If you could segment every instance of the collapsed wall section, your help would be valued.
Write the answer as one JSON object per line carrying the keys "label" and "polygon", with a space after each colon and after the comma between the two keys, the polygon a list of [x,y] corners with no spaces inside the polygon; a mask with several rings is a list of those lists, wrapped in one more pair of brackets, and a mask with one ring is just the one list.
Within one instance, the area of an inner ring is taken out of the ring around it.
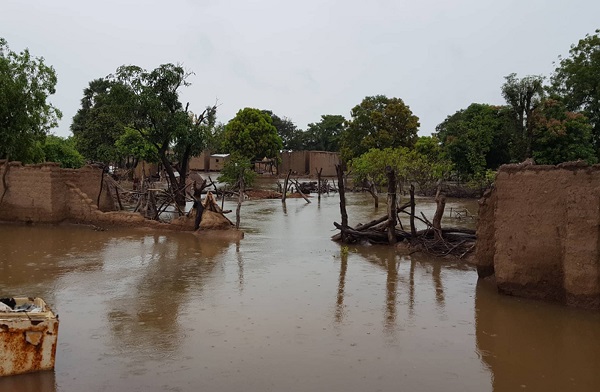
{"label": "collapsed wall section", "polygon": [[78,220],[81,216],[73,215],[73,211],[79,210],[71,204],[69,183],[79,189],[94,205],[98,210],[97,201],[101,211],[109,211],[114,210],[114,203],[112,198],[102,186],[103,171],[100,167],[89,166],[79,169],[62,169],[57,163],[48,163],[33,165],[23,165],[19,162],[0,162],[0,195],[1,199],[0,208],[0,221],[6,221],[50,223],[60,222],[67,219]]}
{"label": "collapsed wall section", "polygon": [[576,306],[600,308],[600,166],[590,166],[579,163],[568,163],[556,166],[508,165],[501,167],[496,178],[494,191],[479,203],[481,207],[476,257],[479,275],[483,277],[494,271],[498,290],[506,294],[557,301]]}

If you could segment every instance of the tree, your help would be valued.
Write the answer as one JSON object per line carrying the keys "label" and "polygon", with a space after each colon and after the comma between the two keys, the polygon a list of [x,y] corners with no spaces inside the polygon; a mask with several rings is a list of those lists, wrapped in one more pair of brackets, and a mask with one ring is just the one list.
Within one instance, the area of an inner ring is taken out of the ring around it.
{"label": "tree", "polygon": [[133,123],[134,113],[131,106],[132,102],[132,94],[123,83],[106,78],[92,80],[84,91],[84,95],[81,101],[81,107],[77,112],[70,127],[74,137],[76,147],[87,160],[108,164],[118,161],[121,154],[115,143],[124,135],[127,126]]}
{"label": "tree", "polygon": [[345,126],[345,118],[340,115],[322,115],[320,121],[316,123],[312,123],[308,124],[308,128],[305,134],[304,145],[304,149],[309,150],[325,151],[338,152],[340,149],[340,138]]}
{"label": "tree", "polygon": [[511,108],[515,116],[517,135],[516,140],[519,144],[518,160],[522,160],[531,157],[534,124],[531,120],[533,111],[540,103],[544,96],[543,76],[527,76],[519,80],[514,72],[505,77],[506,81],[501,88],[503,96]]}
{"label": "tree", "polygon": [[224,135],[228,151],[233,154],[252,160],[257,160],[265,157],[270,158],[276,158],[283,146],[281,138],[278,134],[270,115],[258,109],[248,108],[244,108],[238,112],[234,118],[227,123]]}
{"label": "tree", "polygon": [[404,103],[400,98],[389,98],[383,95],[366,97],[361,103],[353,108],[351,112],[351,117],[341,137],[341,153],[342,159],[347,161],[364,153],[373,148],[379,149],[401,147],[412,147],[416,141],[419,124],[419,120]]}
{"label": "tree", "polygon": [[155,146],[147,142],[140,132],[134,129],[125,126],[124,133],[116,140],[115,145],[118,154],[122,157],[126,157],[129,163],[126,167],[135,168],[140,161],[153,162],[158,162],[159,160],[157,150]]}
{"label": "tree", "polygon": [[277,130],[277,132],[280,137],[282,141],[282,145],[284,150],[302,150],[302,131],[298,129],[291,119],[285,117],[281,118],[269,110],[263,110],[263,114],[264,113],[268,114],[272,120],[272,124]]}
{"label": "tree", "polygon": [[600,152],[600,28],[592,35],[588,34],[575,45],[571,45],[568,58],[559,58],[559,64],[551,78],[552,86],[551,91],[562,99],[569,111],[583,111],[593,126],[593,138],[596,150]]}
{"label": "tree", "polygon": [[30,162],[34,160],[36,143],[41,142],[50,129],[57,126],[58,121],[62,115],[60,111],[47,101],[49,96],[55,93],[55,87],[57,80],[54,68],[46,65],[42,57],[33,58],[27,48],[20,53],[11,52],[5,39],[0,38],[0,159],[9,159]]}
{"label": "tree", "polygon": [[85,163],[85,158],[76,150],[74,140],[71,138],[64,138],[53,135],[48,135],[43,143],[42,148],[45,157],[45,161],[60,163],[61,167],[66,168],[81,168]]}
{"label": "tree", "polygon": [[[181,87],[189,86],[188,78],[191,74],[178,65],[164,64],[149,72],[137,66],[120,66],[114,74],[90,83],[90,91],[86,93],[82,102],[82,115],[90,116],[91,120],[85,119],[72,126],[73,131],[77,126],[78,140],[84,137],[93,141],[104,123],[114,127],[115,133],[111,136],[115,141],[120,138],[127,126],[135,130],[149,143],[156,148],[158,157],[166,172],[170,186],[176,197],[177,202],[181,204],[185,202],[185,190],[189,159],[192,154],[199,153],[204,146],[209,129],[214,125],[216,105],[208,107],[198,116],[185,109],[179,99],[179,91]],[[179,176],[174,175],[177,169]]]}
{"label": "tree", "polygon": [[533,158],[537,164],[556,164],[567,161],[584,160],[591,164],[598,162],[592,140],[592,127],[586,117],[582,114],[567,111],[564,104],[557,100],[546,99],[534,113],[535,121],[533,152]]}
{"label": "tree", "polygon": [[514,116],[504,107],[473,103],[467,109],[463,109],[448,117],[436,127],[436,136],[439,140],[442,148],[454,165],[460,177],[469,178],[482,174],[488,169],[496,169],[501,164],[510,162],[510,147],[513,136],[514,122]]}

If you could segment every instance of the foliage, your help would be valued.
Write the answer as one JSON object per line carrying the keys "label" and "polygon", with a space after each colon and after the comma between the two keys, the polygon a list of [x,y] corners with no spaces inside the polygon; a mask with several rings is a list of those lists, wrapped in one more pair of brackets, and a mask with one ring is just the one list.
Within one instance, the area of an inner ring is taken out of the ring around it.
{"label": "foliage", "polygon": [[126,125],[133,123],[134,112],[130,109],[132,97],[126,86],[118,82],[104,78],[92,80],[84,91],[84,95],[81,101],[81,107],[73,118],[71,128],[77,148],[88,160],[107,164],[117,161],[121,155],[116,145],[117,140],[124,134]]}
{"label": "foliage", "polygon": [[246,157],[236,154],[232,154],[229,159],[225,164],[218,177],[218,181],[226,183],[232,187],[236,187],[240,178],[242,177],[246,188],[252,185],[257,175],[252,169],[252,162]]}
{"label": "foliage", "polygon": [[441,156],[431,157],[414,149],[412,150],[405,147],[398,148],[372,149],[362,155],[352,160],[350,164],[355,181],[360,183],[365,182],[371,182],[380,188],[387,183],[387,177],[385,171],[387,166],[391,167],[396,173],[397,177],[401,183],[414,183],[418,185],[421,191],[424,191],[440,179],[446,178],[452,170],[452,164]]}
{"label": "foliage", "polygon": [[473,103],[466,109],[460,110],[448,117],[436,127],[436,135],[439,139],[444,152],[453,163],[460,177],[468,178],[480,175],[488,169],[496,170],[499,165],[510,162],[510,148],[513,135],[513,120],[504,107]]}
{"label": "foliage", "polygon": [[257,109],[249,108],[244,108],[238,112],[234,118],[225,126],[225,135],[226,147],[231,154],[246,158],[250,160],[258,160],[264,157],[271,158],[277,157],[283,145],[281,139],[272,123],[272,119],[270,115]]}
{"label": "foliage", "polygon": [[40,57],[36,58],[31,56],[27,48],[20,53],[16,53],[10,50],[6,40],[0,37],[0,159],[8,158],[25,162],[35,161],[39,152],[35,144],[41,142],[50,129],[57,126],[57,122],[62,116],[61,112],[50,104],[47,100],[49,96],[55,93],[55,87],[57,80],[54,69],[44,63],[44,59]]}
{"label": "foliage", "polygon": [[207,132],[206,137],[206,148],[213,152],[220,153],[226,151],[226,146],[224,134],[225,134],[225,126],[223,123],[219,122]]}
{"label": "foliage", "polygon": [[588,34],[575,45],[571,45],[568,58],[560,58],[559,64],[551,78],[552,86],[551,92],[560,96],[569,111],[583,111],[593,126],[593,136],[596,149],[600,152],[600,28],[592,35]]}
{"label": "foliage", "polygon": [[340,150],[340,138],[345,126],[345,118],[340,115],[322,115],[320,122],[308,124],[307,132],[304,132],[303,149],[308,150],[327,151],[336,152]]}
{"label": "foliage", "polygon": [[140,132],[128,127],[124,127],[124,133],[115,141],[115,146],[120,156],[127,157],[132,157],[136,160],[143,160],[149,162],[158,162],[159,158],[158,157],[157,150],[155,146],[147,142]]}
{"label": "foliage", "polygon": [[533,159],[538,164],[556,164],[567,161],[584,160],[591,164],[597,162],[592,142],[592,127],[585,116],[580,113],[569,112],[561,102],[551,99],[544,101],[534,114],[535,123]]}
{"label": "foliage", "polygon": [[[216,106],[208,107],[197,117],[184,108],[179,99],[180,88],[191,85],[187,80],[190,75],[180,65],[164,64],[151,71],[147,71],[137,66],[120,66],[114,74],[90,83],[90,87],[85,92],[81,110],[74,120],[72,129],[79,143],[86,141],[86,145],[103,146],[103,159],[114,160],[117,149],[111,148],[125,131],[125,125],[135,130],[151,145],[154,146],[166,172],[172,189],[179,190],[184,189],[190,155],[200,152],[204,148],[207,135],[215,123]],[[108,136],[102,140],[102,131],[103,127],[108,127]],[[183,194],[179,191],[178,201],[183,203]],[[176,168],[179,172],[179,179],[175,175]],[[175,155],[170,155],[171,150]]]}
{"label": "foliage", "polygon": [[381,149],[403,147],[412,147],[416,140],[419,120],[404,103],[400,98],[389,98],[383,95],[366,97],[361,103],[353,108],[351,112],[351,118],[341,136],[341,155],[343,160],[348,161],[365,153],[373,148]]}
{"label": "foliage", "polygon": [[543,76],[527,76],[519,80],[514,72],[505,77],[506,81],[501,88],[503,96],[514,114],[515,126],[516,131],[514,140],[517,148],[513,153],[513,156],[520,161],[530,157],[532,153],[533,129],[533,124],[530,120],[535,109],[540,103],[544,97]]}
{"label": "foliage", "polygon": [[303,149],[302,142],[302,136],[303,132],[297,128],[295,124],[289,118],[285,117],[281,118],[273,113],[272,111],[266,110],[262,112],[267,114],[271,117],[272,121],[272,125],[277,129],[277,132],[280,137],[282,141],[282,148],[285,150],[299,150]]}
{"label": "foliage", "polygon": [[66,168],[81,168],[85,163],[85,158],[76,150],[74,140],[71,138],[64,138],[52,135],[48,135],[41,147],[44,153],[45,161],[60,163],[61,167]]}

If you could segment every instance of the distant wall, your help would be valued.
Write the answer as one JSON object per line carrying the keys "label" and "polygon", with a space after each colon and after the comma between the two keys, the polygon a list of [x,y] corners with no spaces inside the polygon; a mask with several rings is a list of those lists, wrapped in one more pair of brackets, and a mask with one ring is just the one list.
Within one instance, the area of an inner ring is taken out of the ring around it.
{"label": "distant wall", "polygon": [[568,163],[556,166],[506,165],[500,168],[495,183],[495,188],[480,204],[476,258],[479,273],[482,277],[494,272],[499,291],[507,294],[559,301],[570,305],[595,308],[600,308],[600,165],[589,166],[581,163]]}
{"label": "distant wall", "polygon": [[204,149],[200,155],[190,158],[189,165],[189,170],[206,171],[210,171],[210,151]]}
{"label": "distant wall", "polygon": [[292,152],[283,152],[281,155],[282,162],[280,168],[280,174],[286,174],[291,169],[294,174],[317,176],[316,171],[322,168],[322,176],[336,176],[335,165],[340,163],[339,153],[323,151],[294,151]]}

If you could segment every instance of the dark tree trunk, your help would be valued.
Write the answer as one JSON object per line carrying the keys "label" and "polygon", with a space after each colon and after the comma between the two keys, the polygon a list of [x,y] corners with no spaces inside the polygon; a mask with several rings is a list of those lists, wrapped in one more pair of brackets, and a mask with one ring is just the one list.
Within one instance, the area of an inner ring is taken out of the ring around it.
{"label": "dark tree trunk", "polygon": [[396,243],[396,235],[395,228],[397,224],[396,192],[396,180],[395,171],[388,166],[386,169],[386,173],[388,180],[388,194],[387,198],[388,206],[388,226],[387,230],[388,238],[388,242],[392,244]]}

